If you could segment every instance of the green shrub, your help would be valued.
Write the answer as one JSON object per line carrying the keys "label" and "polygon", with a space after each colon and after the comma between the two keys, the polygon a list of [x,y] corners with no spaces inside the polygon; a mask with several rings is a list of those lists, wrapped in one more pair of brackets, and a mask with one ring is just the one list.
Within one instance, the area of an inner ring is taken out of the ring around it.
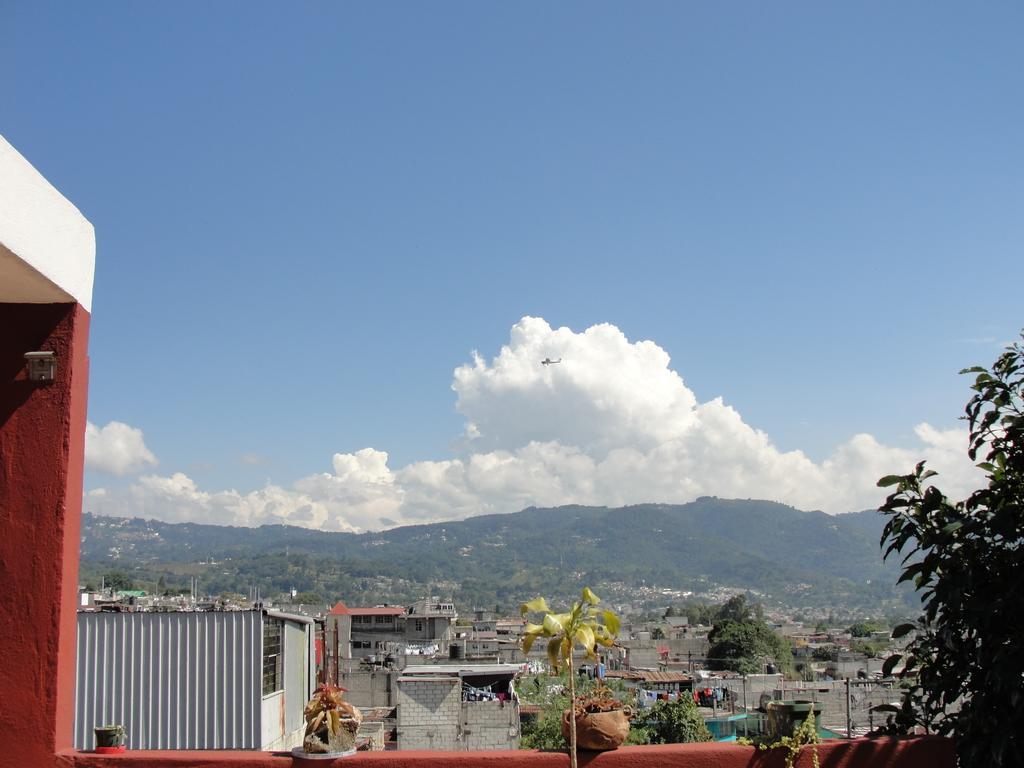
{"label": "green shrub", "polygon": [[697,706],[689,696],[683,695],[673,701],[659,701],[651,708],[640,712],[633,720],[633,727],[647,734],[648,743],[655,744],[701,742],[712,740],[712,735],[706,726]]}

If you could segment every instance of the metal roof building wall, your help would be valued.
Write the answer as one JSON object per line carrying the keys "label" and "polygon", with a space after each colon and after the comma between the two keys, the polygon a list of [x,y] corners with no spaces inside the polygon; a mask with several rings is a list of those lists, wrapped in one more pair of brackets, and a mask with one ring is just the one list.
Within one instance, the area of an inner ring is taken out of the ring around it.
{"label": "metal roof building wall", "polygon": [[128,613],[78,613],[77,681],[74,744],[80,750],[94,747],[93,726],[118,722],[126,727],[129,749],[260,749],[262,618],[260,611],[234,611],[230,612]]}

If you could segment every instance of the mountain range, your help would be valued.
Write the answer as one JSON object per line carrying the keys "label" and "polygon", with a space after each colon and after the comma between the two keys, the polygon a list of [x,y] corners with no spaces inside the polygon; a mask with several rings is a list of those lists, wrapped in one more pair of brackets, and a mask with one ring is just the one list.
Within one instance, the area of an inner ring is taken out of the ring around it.
{"label": "mountain range", "polygon": [[907,604],[908,591],[895,589],[898,565],[882,561],[878,542],[884,518],[875,510],[836,516],[803,511],[775,502],[704,497],[685,505],[645,504],[617,508],[576,506],[525,509],[519,512],[358,534],[319,531],[283,525],[246,528],[83,515],[81,558],[83,582],[120,570],[143,587],[181,588],[195,575],[204,593],[240,592],[257,586],[264,596],[293,589],[318,594],[325,603],[341,599],[352,605],[404,602],[430,594],[453,598],[460,607],[501,605],[507,607],[540,594],[559,599],[570,597],[584,584],[603,591],[612,602],[632,606],[655,606],[729,591],[748,590],[767,605],[806,608],[832,607],[877,613]]}

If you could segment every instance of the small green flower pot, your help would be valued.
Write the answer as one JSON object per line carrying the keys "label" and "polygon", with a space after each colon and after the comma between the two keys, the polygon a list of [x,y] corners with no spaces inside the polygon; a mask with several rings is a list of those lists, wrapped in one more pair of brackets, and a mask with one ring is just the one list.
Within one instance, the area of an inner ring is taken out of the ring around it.
{"label": "small green flower pot", "polygon": [[95,726],[94,728],[96,752],[101,753],[117,753],[126,751],[126,732],[123,726],[119,724]]}

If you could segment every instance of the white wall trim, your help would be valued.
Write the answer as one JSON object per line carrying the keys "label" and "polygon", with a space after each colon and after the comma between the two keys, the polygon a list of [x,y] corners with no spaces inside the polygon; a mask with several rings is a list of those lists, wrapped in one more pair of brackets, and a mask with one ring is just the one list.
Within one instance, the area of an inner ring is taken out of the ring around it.
{"label": "white wall trim", "polygon": [[93,225],[13,147],[0,135],[0,302],[49,303],[75,301],[91,312],[95,259],[95,237]]}

